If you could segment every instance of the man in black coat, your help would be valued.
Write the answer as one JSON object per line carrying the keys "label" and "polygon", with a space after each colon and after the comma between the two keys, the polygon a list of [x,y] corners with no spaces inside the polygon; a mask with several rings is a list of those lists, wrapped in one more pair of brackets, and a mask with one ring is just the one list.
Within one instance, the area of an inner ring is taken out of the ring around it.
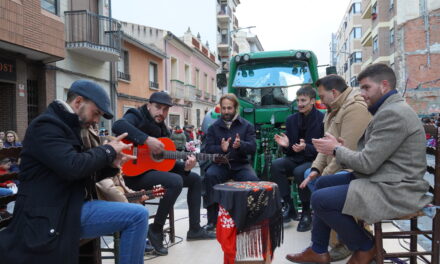
{"label": "man in black coat", "polygon": [[[163,229],[168,213],[173,206],[183,187],[188,187],[188,193],[187,198],[189,213],[189,230],[187,233],[187,240],[211,239],[215,239],[215,234],[206,231],[200,227],[201,185],[201,177],[197,174],[190,171],[196,164],[196,158],[192,155],[184,162],[177,161],[175,167],[169,172],[151,170],[134,177],[125,177],[125,182],[128,187],[136,190],[152,188],[155,185],[161,184],[166,190],[165,194],[161,200],[153,223],[149,227],[148,237],[157,255],[168,255],[168,250],[163,245]],[[173,105],[171,97],[166,92],[155,92],[150,97],[148,103],[138,108],[132,108],[127,111],[123,118],[115,122],[112,129],[115,134],[120,134],[128,132],[127,139],[138,145],[146,144],[155,155],[164,151],[164,144],[156,138],[163,137],[170,137],[170,133],[165,124],[164,121],[168,114],[169,108]]]}
{"label": "man in black coat", "polygon": [[207,207],[208,219],[208,223],[205,230],[214,230],[216,224],[218,211],[218,205],[213,200],[213,186],[217,184],[225,182],[230,179],[237,181],[258,181],[259,179],[249,162],[248,157],[254,154],[256,150],[256,138],[254,126],[246,120],[239,116],[238,110],[239,108],[239,102],[237,98],[234,94],[225,94],[220,99],[221,117],[209,127],[206,137],[206,143],[205,152],[215,154],[224,154],[229,153],[230,167],[226,164],[211,164],[207,169],[204,180],[205,186],[205,204]]}
{"label": "man in black coat", "polygon": [[97,84],[86,80],[80,80],[73,83],[68,93],[67,102],[57,100],[51,103],[46,111],[32,122],[27,129],[21,154],[20,173],[20,183],[12,221],[6,229],[0,232],[0,263],[7,264],[50,263],[54,264],[65,263],[78,263],[79,238],[91,238],[121,231],[120,262],[125,264],[142,263],[146,236],[148,211],[140,205],[114,202],[94,201],[94,183],[102,178],[115,175],[121,163],[132,157],[120,152],[131,146],[120,142],[124,135],[104,145],[86,149],[80,135],[80,131],[96,124],[102,115],[107,119],[112,118],[109,97],[103,88]]}
{"label": "man in black coat", "polygon": [[[287,177],[294,175],[294,181],[298,186],[304,179],[304,173],[311,165],[317,154],[311,140],[314,138],[321,138],[324,132],[323,121],[324,114],[320,112],[314,107],[316,95],[316,91],[310,86],[301,87],[297,92],[297,99],[299,112],[289,116],[286,122],[286,134],[276,135],[274,139],[280,147],[282,147],[287,156],[273,160],[271,168],[271,180],[278,184],[281,196],[289,209],[284,216],[284,221],[287,222],[292,218],[296,218],[297,213],[290,193],[290,186]],[[309,188],[298,188],[302,207],[302,213],[300,221],[297,227],[297,231],[304,232],[311,229],[310,197],[311,195]]]}

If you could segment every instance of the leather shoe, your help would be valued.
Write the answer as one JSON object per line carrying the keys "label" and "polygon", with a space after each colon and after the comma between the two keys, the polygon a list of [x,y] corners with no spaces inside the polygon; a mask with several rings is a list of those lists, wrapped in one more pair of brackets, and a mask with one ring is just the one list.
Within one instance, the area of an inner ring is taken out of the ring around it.
{"label": "leather shoe", "polygon": [[329,252],[332,263],[333,262],[339,261],[345,259],[350,256],[353,252],[349,250],[347,246],[345,244],[339,243],[339,244],[332,248]]}
{"label": "leather shoe", "polygon": [[211,231],[207,231],[206,229],[200,228],[196,231],[192,230],[189,230],[187,233],[187,241],[202,240],[211,239],[215,239],[216,237],[216,233]]}
{"label": "leather shoe", "polygon": [[305,232],[311,230],[312,224],[312,219],[310,211],[305,211],[307,212],[303,212],[299,223],[297,227],[297,231],[300,232]]}
{"label": "leather shoe", "polygon": [[208,232],[214,232],[216,231],[216,227],[213,223],[209,223],[207,224],[201,228],[205,230]]}
{"label": "leather shoe", "polygon": [[328,252],[320,254],[313,251],[311,247],[309,247],[302,252],[297,254],[290,254],[286,255],[286,259],[292,262],[301,263],[326,263],[324,264],[330,263],[330,256]]}
{"label": "leather shoe", "polygon": [[168,254],[168,249],[163,246],[163,232],[156,232],[152,230],[151,225],[153,224],[150,224],[148,232],[148,238],[151,244],[154,248],[155,252],[157,255],[164,256]]}
{"label": "leather shoe", "polygon": [[376,246],[374,245],[370,250],[366,251],[355,251],[351,257],[348,261],[347,264],[370,264],[370,263],[374,258],[376,254]]}

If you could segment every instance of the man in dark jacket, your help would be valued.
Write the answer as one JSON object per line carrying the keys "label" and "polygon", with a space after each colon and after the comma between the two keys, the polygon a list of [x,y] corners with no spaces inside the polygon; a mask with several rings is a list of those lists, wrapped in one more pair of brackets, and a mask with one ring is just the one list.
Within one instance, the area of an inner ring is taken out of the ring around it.
{"label": "man in dark jacket", "polygon": [[214,230],[217,219],[218,205],[213,202],[213,186],[217,184],[225,182],[230,179],[237,181],[257,181],[259,180],[249,162],[248,155],[253,155],[256,150],[256,138],[254,126],[246,120],[239,116],[238,110],[239,106],[239,102],[237,98],[234,94],[225,94],[220,98],[221,118],[216,121],[209,127],[206,138],[206,143],[205,152],[215,154],[224,154],[229,153],[230,167],[225,164],[211,164],[208,168],[206,172],[204,181],[205,185],[205,204],[207,207],[208,219],[208,223],[205,229],[210,230]]}
{"label": "man in dark jacket", "polygon": [[142,205],[100,201],[91,201],[94,197],[94,182],[106,177],[115,175],[121,163],[132,157],[125,155],[121,151],[131,146],[120,142],[124,135],[104,145],[91,148],[86,151],[80,135],[80,131],[96,124],[102,115],[108,119],[112,118],[109,97],[103,88],[97,84],[86,80],[80,80],[73,83],[68,94],[67,103],[58,99],[50,104],[47,110],[30,124],[27,130],[21,154],[20,173],[20,187],[18,193],[12,223],[0,233],[0,258],[2,264],[39,263],[78,263],[79,238],[90,238],[121,231],[120,256],[120,263],[142,263],[146,237],[148,212]]}
{"label": "man in dark jacket", "polygon": [[[148,237],[157,254],[160,255],[168,255],[168,250],[163,245],[163,229],[168,213],[173,206],[183,187],[188,187],[188,192],[187,199],[189,211],[189,221],[190,227],[187,233],[187,240],[210,239],[215,238],[215,234],[207,232],[200,227],[201,183],[201,177],[197,174],[190,171],[196,165],[196,160],[194,156],[189,156],[185,163],[178,161],[173,169],[169,172],[150,170],[142,174],[135,177],[125,177],[126,185],[134,190],[147,189],[156,185],[161,184],[166,190],[165,194],[161,200],[153,223],[149,227]],[[164,121],[172,104],[172,98],[165,92],[156,92],[151,95],[148,103],[136,109],[132,108],[127,111],[123,118],[115,122],[112,129],[114,133],[119,134],[128,132],[127,139],[138,145],[146,144],[155,155],[164,151],[164,144],[156,138],[163,137],[171,137]]]}
{"label": "man in dark jacket", "polygon": [[[271,180],[278,184],[280,190],[280,194],[289,209],[287,213],[284,217],[285,222],[290,221],[290,218],[296,218],[297,214],[290,193],[290,186],[287,177],[294,175],[294,182],[299,185],[304,179],[304,173],[311,165],[317,154],[312,142],[312,138],[321,138],[324,132],[323,121],[324,114],[320,112],[314,107],[316,95],[315,90],[310,86],[301,87],[297,92],[297,99],[299,112],[289,116],[286,122],[286,134],[276,135],[274,139],[280,147],[282,147],[287,156],[273,160],[271,168]],[[299,194],[302,206],[302,213],[300,221],[297,227],[297,231],[304,232],[311,229],[310,197],[311,195],[309,188],[299,189]]]}

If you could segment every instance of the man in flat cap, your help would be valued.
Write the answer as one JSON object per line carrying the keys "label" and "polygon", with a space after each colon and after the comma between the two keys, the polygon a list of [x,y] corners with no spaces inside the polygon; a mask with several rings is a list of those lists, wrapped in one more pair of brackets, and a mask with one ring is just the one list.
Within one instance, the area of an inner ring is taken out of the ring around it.
{"label": "man in flat cap", "polygon": [[96,124],[102,115],[108,119],[113,117],[108,95],[100,85],[86,80],[80,80],[73,83],[67,94],[67,102],[56,100],[50,104],[45,112],[31,122],[27,130],[21,154],[20,173],[20,183],[12,222],[6,229],[0,232],[0,259],[3,264],[40,263],[78,263],[79,238],[93,238],[120,231],[121,235],[119,263],[132,264],[142,264],[146,237],[148,212],[143,205],[95,200],[95,182],[103,178],[113,176],[117,173],[121,164],[132,157],[121,152],[131,146],[119,141],[126,136],[126,133],[106,144],[94,147],[88,146],[81,135],[82,131]]}
{"label": "man in flat cap", "polygon": [[[208,232],[200,227],[201,184],[201,177],[197,174],[190,171],[196,165],[196,160],[194,156],[190,156],[185,162],[178,161],[173,169],[169,172],[150,170],[135,177],[125,177],[126,185],[134,190],[149,189],[156,185],[161,184],[166,190],[164,197],[161,200],[153,223],[149,226],[148,237],[152,245],[155,249],[156,254],[161,255],[168,255],[168,250],[163,245],[163,229],[168,213],[173,206],[183,187],[188,187],[188,192],[187,199],[189,211],[189,230],[187,233],[187,240],[214,239],[216,235],[212,232]],[[169,109],[173,104],[170,96],[165,92],[155,92],[149,97],[149,102],[138,108],[132,108],[127,111],[123,118],[115,122],[112,129],[115,134],[122,134],[128,132],[127,139],[138,145],[146,144],[152,152],[156,154],[161,153],[164,149],[163,143],[156,138],[163,137],[170,137],[170,133],[164,122],[168,114]]]}

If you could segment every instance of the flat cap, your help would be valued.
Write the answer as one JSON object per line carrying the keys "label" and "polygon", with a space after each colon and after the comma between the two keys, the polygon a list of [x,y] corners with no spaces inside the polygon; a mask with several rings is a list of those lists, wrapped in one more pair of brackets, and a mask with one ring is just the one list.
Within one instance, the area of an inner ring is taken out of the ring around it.
{"label": "flat cap", "polygon": [[113,113],[111,109],[110,99],[109,96],[102,86],[94,82],[87,80],[76,80],[70,87],[69,91],[79,95],[95,103],[96,106],[104,113],[103,117],[107,119],[113,118]]}
{"label": "flat cap", "polygon": [[172,100],[169,94],[165,92],[161,91],[159,92],[155,92],[150,96],[149,101],[149,102],[153,102],[170,106],[173,106]]}

